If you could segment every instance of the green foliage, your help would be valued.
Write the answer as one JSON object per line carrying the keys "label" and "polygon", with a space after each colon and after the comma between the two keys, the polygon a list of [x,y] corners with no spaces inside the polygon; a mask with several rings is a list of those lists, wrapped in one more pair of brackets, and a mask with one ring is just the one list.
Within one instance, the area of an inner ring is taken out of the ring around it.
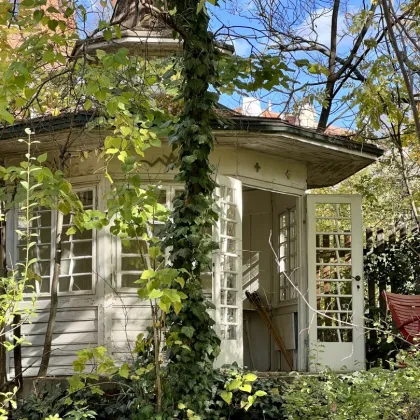
{"label": "green foliage", "polygon": [[210,91],[210,86],[218,87],[217,57],[213,36],[209,31],[209,16],[198,0],[189,0],[182,2],[172,0],[168,2],[168,10],[177,10],[172,19],[183,39],[182,69],[181,73],[182,81],[179,98],[183,99],[183,107],[173,131],[168,138],[169,142],[178,153],[178,173],[174,179],[184,185],[184,191],[174,198],[171,219],[164,232],[166,247],[171,247],[170,258],[173,268],[189,272],[188,276],[183,275],[185,282],[183,292],[188,296],[180,312],[171,311],[166,315],[167,336],[174,339],[169,349],[169,361],[167,369],[165,389],[168,401],[179,401],[186,397],[190,400],[193,406],[201,406],[203,391],[209,388],[213,362],[218,355],[220,342],[213,328],[214,322],[207,313],[208,306],[203,295],[200,277],[203,268],[211,266],[211,253],[216,247],[211,236],[211,229],[217,218],[212,195],[215,187],[212,169],[209,162],[209,157],[214,145],[211,123],[218,97],[216,93]]}
{"label": "green foliage", "polygon": [[[420,410],[420,356],[418,352],[411,355],[401,353],[393,370],[389,370],[377,368],[346,375],[340,375],[327,371],[318,376],[299,376],[291,385],[284,396],[284,417],[291,420],[307,419],[316,420],[340,419],[345,420],[357,419],[363,420],[396,419],[413,420],[419,418]],[[399,368],[400,363],[404,363],[405,368]]]}
{"label": "green foliage", "polygon": [[[64,214],[74,213],[73,221],[79,230],[101,227],[103,222],[97,220],[98,214],[90,211],[84,212],[83,205],[69,183],[65,180],[63,172],[58,170],[54,171],[48,167],[47,154],[42,154],[36,158],[31,155],[31,147],[38,142],[31,140],[31,131],[27,128],[28,140],[18,140],[27,146],[26,160],[21,162],[19,166],[0,167],[0,180],[2,184],[0,191],[0,199],[4,204],[4,214],[0,215],[4,221],[12,209],[19,212],[22,225],[27,227],[16,230],[17,235],[25,244],[25,260],[14,264],[10,264],[12,268],[0,280],[0,335],[5,334],[5,329],[7,325],[13,329],[19,325],[13,325],[13,320],[16,315],[20,315],[24,318],[30,318],[33,307],[23,309],[19,306],[24,298],[24,294],[34,290],[33,282],[41,280],[32,268],[38,259],[30,257],[32,248],[36,246],[35,238],[37,234],[30,229],[31,223],[41,216],[34,215],[34,211],[40,207],[55,209]],[[2,341],[2,345],[10,352],[16,345],[22,343],[25,339],[14,336],[14,345],[8,341]],[[35,296],[32,296],[32,304],[35,304]]]}
{"label": "green foliage", "polygon": [[[207,420],[230,419],[257,420],[263,418],[276,420],[281,418],[282,396],[286,389],[285,385],[281,380],[273,378],[258,378],[252,373],[244,371],[235,366],[212,371],[209,380],[209,388],[200,390],[201,406],[193,405],[188,397],[183,401],[171,401],[167,398],[164,409],[162,414],[154,414],[153,388],[154,384],[153,378],[147,381],[146,376],[136,377],[134,373],[134,369],[131,365],[128,369],[130,373],[129,378],[125,378],[118,374],[118,368],[114,369],[114,375],[101,378],[99,382],[95,382],[92,378],[85,377],[87,386],[80,389],[70,388],[66,391],[60,384],[52,387],[41,383],[35,387],[35,392],[31,393],[13,414],[10,420],[40,420],[57,418],[62,419],[73,418],[95,412],[95,418],[99,420],[113,418],[118,420],[185,419]],[[226,388],[230,388],[233,396],[229,404],[224,401],[222,395]],[[104,360],[102,352],[99,348],[96,360],[99,366]],[[256,397],[254,403],[245,409],[251,395]],[[79,359],[83,358],[88,354],[84,351],[80,354]],[[237,388],[235,382],[239,377],[241,383]],[[252,392],[247,388],[245,384],[252,384]],[[99,393],[95,388],[101,388]]]}
{"label": "green foliage", "polygon": [[[367,283],[372,283],[379,287],[384,288],[403,295],[416,294],[420,294],[420,233],[416,231],[403,240],[392,243],[386,242],[383,246],[380,253],[375,252],[367,255],[364,260],[364,270]],[[380,359],[386,359],[391,353],[408,346],[401,340],[391,340],[391,335],[387,335],[386,331],[382,334],[378,334],[378,341],[375,343],[368,342],[368,351],[371,361],[374,362]],[[382,328],[386,325],[392,325],[392,319],[390,314],[382,314],[379,309],[375,308],[369,308],[369,312],[373,314],[374,322],[370,327],[378,327]],[[398,331],[393,332],[398,335]]]}
{"label": "green foliage", "polygon": [[135,403],[132,393],[124,393],[118,388],[109,386],[104,393],[100,394],[93,392],[90,387],[73,393],[73,399],[76,403],[66,401],[68,393],[62,385],[49,386],[48,384],[41,384],[35,386],[35,390],[26,397],[24,404],[19,404],[19,408],[13,411],[10,420],[45,420],[66,419],[85,418],[95,418],[98,420],[106,420],[112,418],[117,420],[130,419],[134,412]]}
{"label": "green foliage", "polygon": [[245,58],[235,55],[230,56],[220,56],[218,62],[218,71],[219,77],[218,82],[218,86],[221,93],[232,94],[235,92],[254,92],[260,89],[264,89],[269,91],[275,86],[281,86],[287,89],[292,80],[288,74],[291,70],[282,60],[281,56],[260,55],[256,57]]}
{"label": "green foliage", "polygon": [[372,253],[366,256],[364,264],[365,273],[365,277],[368,282],[373,282],[379,285],[387,286],[392,288],[393,292],[403,294],[420,294],[420,235],[417,230],[413,234],[409,234],[407,238],[393,243],[387,242],[384,245],[381,253]]}
{"label": "green foliage", "polygon": [[12,409],[17,409],[16,396],[18,389],[18,387],[14,387],[12,391],[6,392],[0,392],[0,420],[8,420],[8,412],[7,408],[9,404]]}

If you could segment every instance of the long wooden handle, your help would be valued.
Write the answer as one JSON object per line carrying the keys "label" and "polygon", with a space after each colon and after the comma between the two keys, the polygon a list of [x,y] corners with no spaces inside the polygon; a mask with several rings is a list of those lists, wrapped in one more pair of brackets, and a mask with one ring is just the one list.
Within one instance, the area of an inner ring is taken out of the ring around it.
{"label": "long wooden handle", "polygon": [[288,352],[284,344],[283,340],[281,336],[274,326],[270,317],[266,309],[263,305],[259,296],[256,292],[251,293],[248,291],[246,291],[246,296],[251,303],[257,310],[257,311],[270,333],[271,333],[284,356],[288,365],[291,370],[293,370],[293,361]]}

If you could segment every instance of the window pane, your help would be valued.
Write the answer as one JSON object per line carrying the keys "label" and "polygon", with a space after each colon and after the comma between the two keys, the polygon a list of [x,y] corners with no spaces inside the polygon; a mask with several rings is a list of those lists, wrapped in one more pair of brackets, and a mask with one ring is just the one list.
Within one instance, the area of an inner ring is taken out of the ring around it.
{"label": "window pane", "polygon": [[[29,259],[36,258],[40,260],[50,259],[51,253],[50,255],[51,250],[50,245],[39,245],[37,246],[31,247],[29,250]],[[18,249],[18,260],[21,261],[25,261],[26,259],[26,251],[25,246],[19,244]]]}
{"label": "window pane", "polygon": [[351,204],[345,203],[339,203],[335,204],[329,203],[316,203],[316,217],[350,217]]}
{"label": "window pane", "polygon": [[74,234],[70,236],[69,237],[66,233],[67,229],[66,226],[63,230],[62,240],[64,241],[75,240],[87,240],[92,239],[93,231],[91,230],[85,230],[82,232],[78,231]]}
{"label": "window pane", "polygon": [[48,276],[47,278],[43,278],[40,283],[40,293],[49,293],[50,291],[50,279]]}
{"label": "window pane", "polygon": [[122,257],[121,260],[121,269],[124,271],[142,271],[146,269],[147,268],[147,264],[145,258],[128,256],[130,257]]}
{"label": "window pane", "polygon": [[224,220],[222,220],[221,223],[221,232],[229,236],[236,236],[236,222]]}
{"label": "window pane", "polygon": [[136,274],[122,274],[121,278],[122,280],[121,287],[125,288],[128,287],[139,287],[134,282],[138,280],[140,277],[140,275]]}
{"label": "window pane", "polygon": [[224,271],[233,271],[233,272],[237,271],[236,265],[237,259],[238,258],[234,256],[230,256],[222,255],[221,258],[221,270]]}
{"label": "window pane", "polygon": [[92,252],[92,243],[91,241],[88,241],[84,242],[66,242],[62,243],[62,258],[69,258],[77,256],[91,256]]}
{"label": "window pane", "polygon": [[158,202],[158,203],[163,205],[166,206],[167,204],[167,193],[166,189],[161,189],[159,193]]}
{"label": "window pane", "polygon": [[222,273],[221,278],[222,283],[222,287],[227,288],[236,288],[237,286],[237,275],[232,273]]}
{"label": "window pane", "polygon": [[87,258],[73,260],[72,270],[72,274],[76,274],[89,273],[91,276],[92,270],[92,261],[91,257],[85,257]]}
{"label": "window pane", "polygon": [[222,290],[221,293],[221,301],[223,305],[232,305],[232,306],[236,305],[236,298],[237,292],[233,290]]}
{"label": "window pane", "polygon": [[82,191],[77,193],[77,194],[79,197],[85,208],[88,207],[93,207],[93,199],[94,197],[93,190],[88,190],[86,191]]}
{"label": "window pane", "polygon": [[92,290],[92,275],[83,275],[81,276],[74,276],[73,279],[73,291],[79,291],[77,290],[85,291]]}
{"label": "window pane", "polygon": [[131,240],[122,240],[121,243],[121,252],[124,254],[141,254],[146,255],[147,253],[147,246],[145,242],[141,240],[133,239],[129,239]]}
{"label": "window pane", "polygon": [[64,276],[66,277],[60,277],[59,280],[59,292],[69,292],[70,286],[70,282],[71,278],[68,276]]}
{"label": "window pane", "polygon": [[34,272],[39,275],[42,276],[49,276],[50,274],[51,261],[38,261],[34,263],[33,268]]}
{"label": "window pane", "polygon": [[322,297],[318,297],[317,302],[317,310],[328,311],[334,310],[343,311],[348,311],[352,310],[352,297],[338,297],[334,296],[328,297],[324,296]]}
{"label": "window pane", "polygon": [[353,341],[352,337],[353,333],[352,329],[340,329],[318,329],[317,335],[318,341],[323,342],[351,342]]}
{"label": "window pane", "polygon": [[316,234],[316,247],[329,248],[351,248],[351,234],[340,234]]}
{"label": "window pane", "polygon": [[317,281],[317,293],[322,294],[329,294],[352,295],[352,281],[345,281],[339,282],[329,281],[325,282],[321,281]]}

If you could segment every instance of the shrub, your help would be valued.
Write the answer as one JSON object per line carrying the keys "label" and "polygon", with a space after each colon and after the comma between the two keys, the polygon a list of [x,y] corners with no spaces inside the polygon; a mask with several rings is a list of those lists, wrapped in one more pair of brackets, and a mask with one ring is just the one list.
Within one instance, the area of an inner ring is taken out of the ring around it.
{"label": "shrub", "polygon": [[[282,395],[286,386],[279,378],[260,378],[233,365],[222,369],[214,370],[208,382],[208,389],[194,391],[200,394],[200,398],[183,395],[182,402],[169,399],[165,401],[165,412],[161,419],[181,419],[190,418],[192,412],[202,420],[234,420],[281,419]],[[138,381],[128,381],[121,378],[121,382],[130,385],[130,387],[121,386],[111,390],[105,387],[105,395],[99,395],[94,393],[87,387],[73,394],[71,404],[66,404],[67,392],[61,384],[51,387],[44,387],[32,393],[19,404],[19,408],[12,413],[11,420],[43,420],[49,416],[57,415],[68,420],[72,420],[77,417],[69,413],[80,411],[86,408],[95,414],[95,419],[100,420],[110,419],[115,420],[154,420],[153,407],[150,403],[154,397],[150,395],[145,396],[142,392],[141,385]],[[232,398],[229,404],[221,397],[227,383],[232,383]],[[239,377],[243,378],[242,384],[250,384],[252,391],[247,387],[242,390],[232,382]],[[248,397],[256,394],[255,400],[251,406],[247,407]]]}
{"label": "shrub", "polygon": [[416,420],[420,419],[420,352],[412,354],[400,353],[397,363],[391,364],[392,370],[377,368],[346,375],[326,371],[317,377],[298,376],[288,389],[284,396],[284,417],[291,420],[306,419],[316,420],[321,419],[365,420],[387,419]]}

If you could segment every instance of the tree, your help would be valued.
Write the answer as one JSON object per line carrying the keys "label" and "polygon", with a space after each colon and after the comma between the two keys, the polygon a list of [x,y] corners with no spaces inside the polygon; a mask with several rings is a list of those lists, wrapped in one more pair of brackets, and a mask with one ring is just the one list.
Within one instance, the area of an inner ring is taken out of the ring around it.
{"label": "tree", "polygon": [[[69,22],[85,30],[89,23],[89,15],[84,6],[76,3],[64,3],[61,7],[46,6],[44,0],[24,0],[18,16],[6,12],[2,22],[2,68],[0,80],[0,118],[5,125],[34,114],[55,116],[65,112],[75,115],[82,109],[92,113],[92,126],[111,131],[103,143],[82,145],[82,159],[97,155],[104,163],[104,175],[111,185],[107,213],[85,210],[69,185],[64,181],[71,150],[76,146],[78,138],[71,130],[64,143],[53,140],[55,149],[50,156],[42,158],[43,183],[36,179],[36,187],[27,186],[26,190],[31,199],[48,208],[57,209],[55,266],[52,279],[50,314],[39,376],[47,373],[58,300],[57,291],[60,268],[60,244],[63,233],[63,216],[72,213],[72,225],[66,233],[70,235],[77,230],[98,229],[110,223],[112,233],[124,240],[135,240],[139,256],[146,266],[139,282],[139,297],[149,300],[154,321],[148,337],[139,337],[136,348],[141,366],[129,375],[151,377],[155,391],[154,410],[159,413],[163,410],[165,391],[169,395],[166,401],[171,404],[187,391],[192,404],[203,396],[195,391],[198,385],[204,389],[220,342],[212,328],[214,321],[209,317],[200,282],[201,269],[211,261],[211,252],[215,246],[208,232],[217,216],[213,206],[212,194],[215,184],[209,162],[213,141],[210,124],[218,97],[210,88],[218,88],[218,62],[225,62],[224,70],[236,65],[216,51],[213,35],[208,32],[209,18],[204,0],[170,1],[167,8],[151,7],[152,14],[174,30],[183,41],[183,51],[179,61],[172,59],[150,59],[130,55],[128,50],[86,52],[86,47],[97,33],[101,33],[106,41],[120,36],[119,22],[125,19],[124,13],[110,24],[101,20],[93,33],[78,41],[77,56],[71,55],[78,33],[66,31]],[[168,225],[163,235],[164,247],[156,235],[154,223],[157,219],[164,220],[166,212],[157,204],[156,188],[144,189],[139,174],[139,161],[148,147],[160,147],[159,135],[168,135],[178,153],[179,180],[186,188],[174,201],[173,222]],[[4,178],[8,195],[23,171],[8,167],[6,162]],[[109,362],[103,351],[84,351],[77,367],[82,371],[88,359],[94,357]],[[159,355],[163,346],[171,351],[171,362],[166,372],[161,371]],[[108,168],[112,160],[120,162],[123,181],[115,182]],[[50,195],[37,196],[47,180],[53,188]],[[168,97],[174,97],[178,92],[182,100],[179,105],[168,107]],[[164,246],[170,247],[171,267],[165,267]],[[72,389],[79,389],[83,385],[80,376],[71,380]],[[11,28],[21,37],[18,43],[9,43]],[[10,205],[20,206],[21,197],[18,193],[9,200]],[[128,377],[128,367],[124,364],[118,371],[120,376]],[[35,208],[29,207],[28,222],[37,217]],[[23,292],[27,286],[26,278],[20,286]],[[162,338],[165,325],[169,326],[166,335]],[[13,180],[9,175],[12,170],[16,171]],[[29,163],[34,160],[28,151]],[[11,327],[8,319],[3,326]],[[241,72],[247,69],[241,62]],[[107,373],[117,371],[112,366]],[[192,378],[197,386],[190,386]],[[12,281],[12,289],[18,286]]]}

